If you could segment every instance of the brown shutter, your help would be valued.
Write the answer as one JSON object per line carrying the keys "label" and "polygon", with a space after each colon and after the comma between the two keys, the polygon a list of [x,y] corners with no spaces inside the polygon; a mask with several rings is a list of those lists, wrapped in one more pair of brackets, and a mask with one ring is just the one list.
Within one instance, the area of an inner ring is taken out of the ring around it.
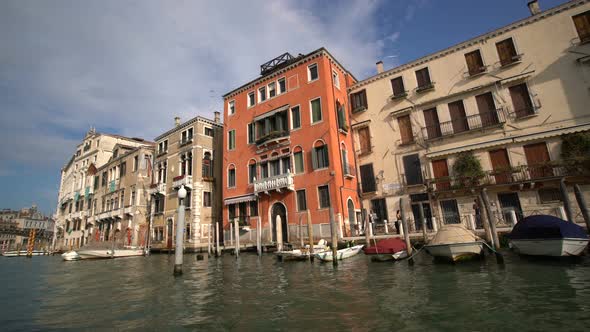
{"label": "brown shutter", "polygon": [[493,93],[489,92],[484,94],[476,96],[476,101],[478,108],[479,113],[481,122],[481,126],[484,127],[496,124],[499,122],[495,109],[495,105],[492,94]]}
{"label": "brown shutter", "polygon": [[[434,160],[432,161],[433,173],[435,179],[436,179],[449,176],[449,173],[446,159],[441,159],[439,160]],[[437,182],[436,186],[437,190],[446,190],[450,188],[450,182],[446,181],[441,181],[443,182]]]}
{"label": "brown shutter", "polygon": [[399,96],[404,94],[405,93],[405,89],[403,83],[402,77],[398,77],[393,79],[392,78],[391,83],[394,97],[395,96]]}
{"label": "brown shutter", "polygon": [[541,142],[524,146],[524,149],[530,176],[532,178],[537,178],[549,176],[553,175],[552,168],[543,165],[550,161],[548,150],[545,142]]}
{"label": "brown shutter", "polygon": [[466,116],[464,105],[462,99],[448,104],[450,116],[452,120],[451,121],[452,123],[453,133],[458,133],[463,132],[469,130],[469,128]]}
{"label": "brown shutter", "polygon": [[431,84],[430,80],[428,68],[424,68],[415,72],[416,74],[418,88],[422,88],[427,86]]}
{"label": "brown shutter", "polygon": [[365,193],[372,192],[376,191],[376,187],[375,178],[373,170],[373,165],[371,164],[367,164],[365,165],[361,165],[360,168],[362,188],[362,192]]}
{"label": "brown shutter", "polygon": [[511,38],[502,41],[496,44],[497,50],[499,55],[501,66],[504,66],[512,63],[516,60],[513,57],[517,55],[516,52],[513,42]]}
{"label": "brown shutter", "polygon": [[363,154],[363,153],[367,153],[371,151],[371,143],[369,127],[363,127],[358,129],[358,132],[361,149],[360,153]]}
{"label": "brown shutter", "polygon": [[483,61],[479,50],[478,50],[465,54],[469,75],[474,75],[482,72],[483,70]]}
{"label": "brown shutter", "polygon": [[514,110],[516,117],[520,117],[532,114],[534,114],[533,106],[531,100],[528,89],[525,83],[523,83],[518,85],[510,87],[509,89],[514,108]]}
{"label": "brown shutter", "polygon": [[414,141],[413,133],[411,125],[410,117],[409,115],[405,115],[398,118],[398,124],[400,131],[401,140],[402,144],[405,144],[410,143]]}
{"label": "brown shutter", "polygon": [[436,108],[431,108],[433,109],[424,110],[424,114],[427,136],[428,139],[436,138],[441,136],[441,130],[438,116]]}
{"label": "brown shutter", "polygon": [[[490,151],[489,153],[492,166],[492,169],[496,171],[498,170],[507,169],[510,165],[506,149],[497,149],[499,150]],[[508,183],[510,179],[510,171],[505,172],[497,173],[494,175],[497,184],[504,183]]]}
{"label": "brown shutter", "polygon": [[574,23],[581,42],[585,42],[589,40],[590,40],[590,11],[574,16],[573,19]]}

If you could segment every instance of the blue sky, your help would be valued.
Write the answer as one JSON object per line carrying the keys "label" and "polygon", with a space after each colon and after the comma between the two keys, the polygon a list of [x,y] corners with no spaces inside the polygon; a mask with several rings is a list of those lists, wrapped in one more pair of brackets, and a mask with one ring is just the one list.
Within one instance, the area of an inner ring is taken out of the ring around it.
{"label": "blue sky", "polygon": [[[50,1],[0,0],[0,140],[0,208],[19,208],[35,203],[46,213],[55,210],[60,169],[74,151],[76,145],[91,125],[99,131],[151,139],[172,126],[174,115],[186,119],[198,115],[212,117],[212,111],[223,109],[221,95],[258,75],[260,64],[284,52],[306,53],[325,45],[359,80],[374,75],[376,61],[383,60],[386,69],[412,60],[528,16],[527,0],[443,0],[273,1],[90,1],[56,0]],[[561,4],[564,0],[540,0],[541,9],[546,9]]]}

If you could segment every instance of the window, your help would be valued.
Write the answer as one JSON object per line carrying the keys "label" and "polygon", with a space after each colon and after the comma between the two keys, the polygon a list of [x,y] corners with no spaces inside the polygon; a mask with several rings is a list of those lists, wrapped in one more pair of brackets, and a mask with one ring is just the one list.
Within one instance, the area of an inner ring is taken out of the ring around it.
{"label": "window", "polygon": [[235,187],[236,185],[236,172],[235,168],[230,168],[228,171],[228,187],[231,188]]}
{"label": "window", "polygon": [[415,73],[417,81],[417,87],[416,91],[418,92],[428,90],[433,87],[433,82],[432,84],[429,72],[428,67],[424,68],[416,71]]}
{"label": "window", "polygon": [[506,66],[519,61],[521,57],[517,54],[512,37],[504,40],[497,43],[496,44],[497,51],[500,59],[501,66]]}
{"label": "window", "polygon": [[319,186],[318,188],[319,204],[319,208],[321,209],[330,207],[330,198],[328,185],[323,185],[325,186]]}
{"label": "window", "polygon": [[264,179],[269,177],[268,168],[268,163],[266,162],[260,164],[260,175],[261,179]]}
{"label": "window", "polygon": [[180,167],[181,175],[192,175],[192,152],[187,152],[189,153],[182,154],[180,158],[181,159],[181,163]]}
{"label": "window", "polygon": [[249,202],[250,216],[253,217],[258,216],[258,206],[257,201],[251,201]]}
{"label": "window", "polygon": [[155,213],[163,213],[164,209],[164,204],[165,196],[161,195],[155,195],[154,198],[154,209]]}
{"label": "window", "polygon": [[379,199],[375,199],[371,200],[371,210],[372,214],[373,222],[378,223],[382,223],[386,220],[389,220],[388,217],[386,202],[387,201],[383,198]]}
{"label": "window", "polygon": [[345,110],[343,105],[342,105],[338,102],[336,102],[336,107],[338,124],[338,128],[343,131],[348,132],[348,125],[346,121]]}
{"label": "window", "polygon": [[407,93],[404,86],[403,80],[404,79],[400,76],[391,80],[391,84],[393,93],[393,97],[396,98],[403,97],[407,95]]}
{"label": "window", "polygon": [[229,204],[228,207],[228,216],[230,221],[233,222],[235,218],[235,204]]}
{"label": "window", "polygon": [[480,73],[485,72],[486,68],[484,66],[483,60],[481,54],[479,50],[476,50],[465,54],[465,57],[468,69],[468,74],[471,76],[476,75]]}
{"label": "window", "polygon": [[299,174],[304,173],[304,168],[303,153],[300,149],[299,151],[293,153],[294,160],[294,164],[295,174]]}
{"label": "window", "polygon": [[409,185],[416,185],[423,184],[423,180],[422,175],[420,159],[418,154],[414,154],[410,155],[404,156],[402,158],[405,174],[406,184]]}
{"label": "window", "polygon": [[248,107],[254,106],[255,104],[255,94],[254,92],[250,92],[249,94],[248,92]]}
{"label": "window", "polygon": [[321,102],[320,98],[315,99],[310,101],[311,117],[311,123],[313,124],[321,121],[322,119]]}
{"label": "window", "polygon": [[261,102],[265,101],[267,97],[266,94],[266,87],[260,87],[258,91],[258,98],[259,102]]}
{"label": "window", "polygon": [[339,75],[338,72],[334,71],[333,70],[332,75],[333,83],[336,88],[340,89]]}
{"label": "window", "polygon": [[228,102],[228,109],[229,115],[233,115],[235,112],[235,100],[234,102],[233,100]]}
{"label": "window", "polygon": [[296,107],[291,108],[291,129],[297,129],[301,127],[300,109],[299,106],[294,106]]}
{"label": "window", "polygon": [[204,156],[202,162],[202,177],[205,178],[213,178],[213,170],[211,157],[211,153],[207,151],[207,152],[204,153]]}
{"label": "window", "polygon": [[193,136],[193,128],[190,128],[186,130],[181,132],[181,145],[184,144],[191,142],[192,142]]}
{"label": "window", "polygon": [[203,193],[203,206],[206,207],[211,207],[212,205],[212,201],[211,192],[205,191]]}
{"label": "window", "polygon": [[366,154],[371,152],[372,151],[371,140],[370,131],[368,126],[366,126],[358,129],[358,138],[359,136],[360,149],[359,154]]}
{"label": "window", "polygon": [[164,239],[164,227],[155,227],[154,230],[154,241],[159,242],[163,241]]}
{"label": "window", "polygon": [[160,162],[158,166],[158,183],[166,183],[167,171],[167,162]]}
{"label": "window", "polygon": [[476,102],[478,109],[481,124],[476,123],[473,125],[481,127],[486,127],[494,125],[499,123],[498,113],[497,113],[495,104],[493,96],[491,92],[489,92],[476,96]]}
{"label": "window", "polygon": [[559,202],[563,201],[563,197],[561,191],[557,188],[543,188],[538,190],[539,200],[540,198],[540,203],[546,203]]}
{"label": "window", "polygon": [[526,82],[521,84],[510,87],[509,88],[510,93],[513,104],[514,109],[514,113],[517,119],[526,116],[535,114],[535,110],[533,106]]}
{"label": "window", "polygon": [[204,134],[207,136],[213,137],[214,135],[213,129],[208,127],[205,127],[204,130]]}
{"label": "window", "polygon": [[253,160],[251,160],[249,165],[248,166],[248,172],[249,184],[254,183],[257,173],[256,171],[257,167],[256,162]]}
{"label": "window", "polygon": [[124,162],[120,164],[120,170],[119,168],[120,176],[121,177],[122,177],[126,175],[126,162]]}
{"label": "window", "polygon": [[158,154],[164,153],[167,152],[168,146],[168,140],[163,140],[165,141],[160,142],[158,146]]}
{"label": "window", "polygon": [[272,98],[276,96],[276,83],[274,82],[270,82],[272,83],[268,84],[269,98]]}
{"label": "window", "polygon": [[310,82],[318,79],[319,77],[318,68],[317,64],[313,64],[309,66],[308,67],[308,81]]}
{"label": "window", "polygon": [[352,111],[353,113],[365,110],[368,108],[367,103],[366,90],[364,90],[351,94]]}
{"label": "window", "polygon": [[94,188],[96,191],[99,187],[99,175],[95,175],[94,178]]}
{"label": "window", "polygon": [[328,149],[326,145],[322,143],[320,143],[321,145],[314,147],[312,153],[312,165],[314,170],[325,168],[329,167]]}
{"label": "window", "polygon": [[399,117],[398,118],[398,124],[400,132],[401,139],[401,143],[404,144],[408,144],[414,142],[414,137],[410,118],[410,114]]}
{"label": "window", "polygon": [[427,136],[427,139],[431,139],[441,137],[442,135],[438,113],[436,107],[429,109],[423,111],[424,118],[425,122],[425,128]]}
{"label": "window", "polygon": [[371,164],[361,165],[360,167],[360,171],[362,187],[362,192],[365,193],[375,192],[376,190],[375,176],[374,175],[372,162]]}
{"label": "window", "polygon": [[134,190],[132,190],[131,195],[130,205],[135,205],[136,203],[136,191]]}
{"label": "window", "polygon": [[585,43],[590,41],[590,10],[585,12],[574,16],[572,18],[581,43]]}
{"label": "window", "polygon": [[248,132],[248,144],[252,144],[255,143],[254,130],[254,123],[249,123],[247,128]]}
{"label": "window", "polygon": [[228,133],[228,150],[234,150],[235,148],[235,130],[230,130]]}
{"label": "window", "polygon": [[133,172],[137,171],[138,167],[139,156],[137,154],[135,157],[134,155],[133,164]]}
{"label": "window", "polygon": [[278,80],[278,86],[279,90],[278,93],[281,94],[285,92],[286,92],[286,82],[285,78],[282,78]]}
{"label": "window", "polygon": [[303,211],[307,210],[306,197],[306,193],[304,189],[300,190],[297,190],[296,192],[297,204],[297,211]]}
{"label": "window", "polygon": [[273,176],[279,175],[281,174],[280,169],[280,161],[277,159],[269,161],[270,170],[270,174],[271,178]]}

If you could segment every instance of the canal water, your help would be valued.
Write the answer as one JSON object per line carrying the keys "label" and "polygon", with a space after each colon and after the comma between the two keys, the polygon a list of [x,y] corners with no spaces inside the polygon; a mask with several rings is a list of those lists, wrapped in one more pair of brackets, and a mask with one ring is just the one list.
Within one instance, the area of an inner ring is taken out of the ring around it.
{"label": "canal water", "polygon": [[238,259],[231,255],[197,261],[195,255],[185,255],[184,275],[179,278],[172,277],[174,256],[162,255],[114,260],[63,262],[60,257],[0,258],[0,331],[55,330],[192,330],[215,331],[231,330],[246,331],[286,330],[425,331],[463,330],[468,331],[534,331],[555,329],[562,331],[586,330],[590,324],[590,258],[568,261],[528,259],[507,253],[504,267],[498,266],[491,255],[484,260],[455,265],[434,263],[426,254],[420,254],[413,267],[406,263],[372,263],[363,254],[344,261],[336,268],[329,264],[302,262],[278,262],[271,254],[260,258],[250,253],[242,253]]}

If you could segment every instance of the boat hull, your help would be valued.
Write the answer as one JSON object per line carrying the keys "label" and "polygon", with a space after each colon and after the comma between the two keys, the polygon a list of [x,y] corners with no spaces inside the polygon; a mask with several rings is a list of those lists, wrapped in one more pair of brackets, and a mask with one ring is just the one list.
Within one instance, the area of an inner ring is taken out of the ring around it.
{"label": "boat hull", "polygon": [[307,260],[311,257],[309,251],[305,251],[299,250],[295,249],[297,250],[285,251],[281,251],[275,252],[275,255],[280,259],[284,261],[298,261]]}
{"label": "boat hull", "polygon": [[[20,251],[9,251],[2,253],[2,256],[7,257],[12,257],[27,256],[27,252],[26,250],[22,250]],[[48,255],[49,253],[41,251],[33,251],[31,254],[31,256],[37,256]]]}
{"label": "boat hull", "polygon": [[80,257],[76,251],[70,251],[63,253],[61,256],[63,260],[68,261],[75,261],[80,260]]}
{"label": "boat hull", "polygon": [[[343,249],[337,251],[337,260],[342,260],[356,255],[362,250],[363,246],[364,245],[358,245],[349,248]],[[333,261],[334,259],[331,249],[323,252],[314,254],[314,257],[322,261]]]}
{"label": "boat hull", "polygon": [[581,254],[588,244],[589,240],[587,239],[565,238],[560,239],[518,239],[511,240],[512,246],[517,253],[525,255],[558,257],[569,256],[577,256]]}
{"label": "boat hull", "polygon": [[449,244],[427,245],[424,247],[429,254],[435,257],[450,260],[455,262],[456,261],[473,258],[474,257],[480,255],[483,250],[483,243],[479,241],[474,242],[456,243]]}
{"label": "boat hull", "polygon": [[371,257],[371,260],[379,262],[389,261],[396,260],[400,260],[405,258],[408,257],[407,251],[403,250],[392,254],[369,254],[367,255]]}
{"label": "boat hull", "polygon": [[103,259],[118,258],[131,257],[144,256],[145,252],[141,249],[117,249],[115,250],[78,250],[77,253],[80,260],[95,259]]}

